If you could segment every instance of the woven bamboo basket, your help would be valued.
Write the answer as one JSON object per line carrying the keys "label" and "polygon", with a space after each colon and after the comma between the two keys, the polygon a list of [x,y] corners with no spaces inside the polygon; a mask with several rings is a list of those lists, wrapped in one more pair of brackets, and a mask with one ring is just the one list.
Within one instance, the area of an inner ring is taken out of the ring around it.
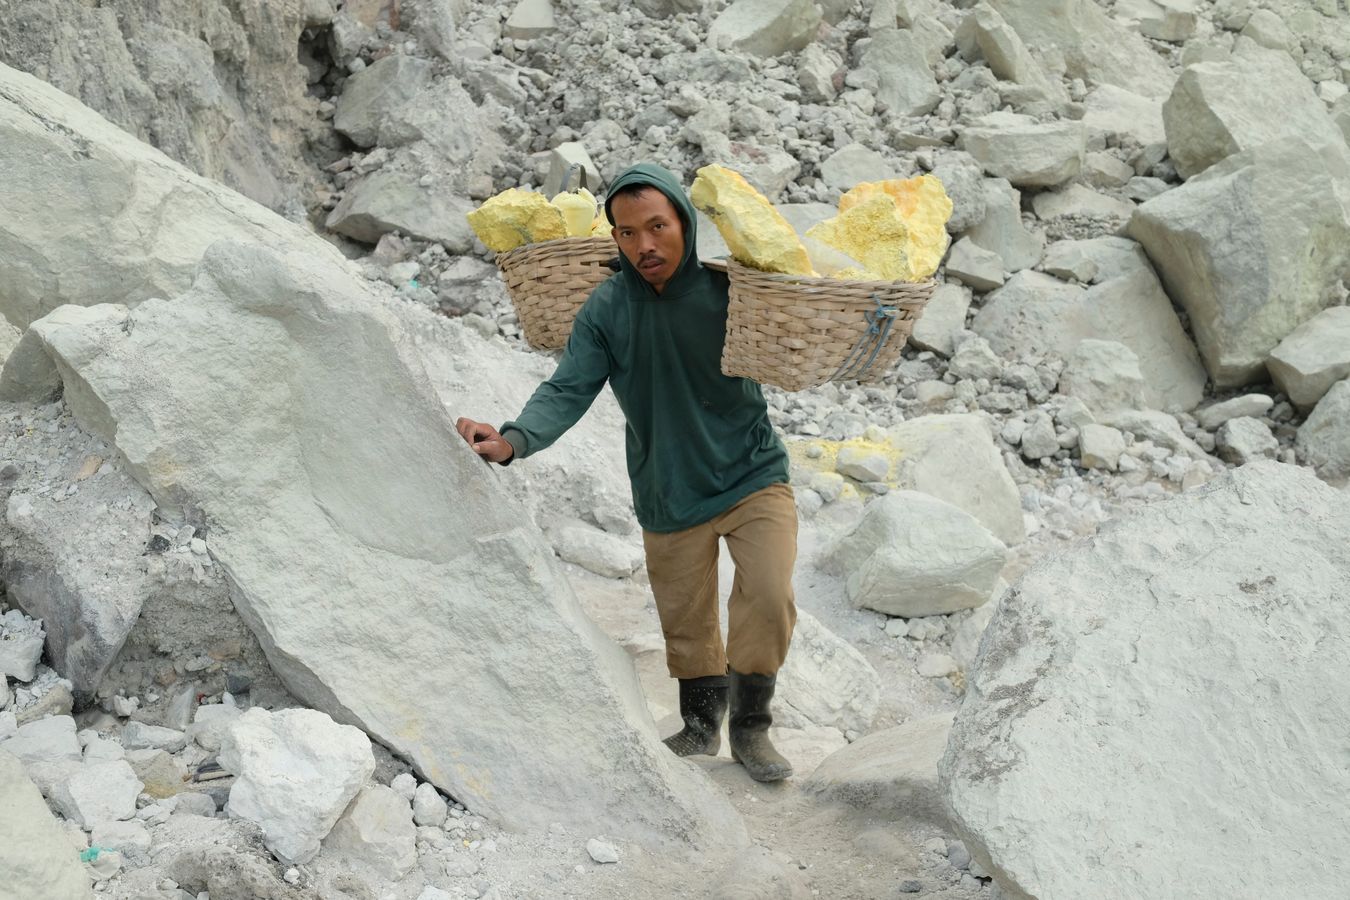
{"label": "woven bamboo basket", "polygon": [[614,273],[607,265],[618,253],[617,246],[611,237],[564,238],[525,245],[497,256],[496,261],[505,281],[526,340],[534,349],[551,350],[562,348],[568,339],[576,314],[592,290]]}
{"label": "woven bamboo basket", "polygon": [[727,330],[721,366],[724,375],[744,377],[795,392],[831,381],[854,380],[865,383],[878,382],[894,365],[936,285],[932,280],[923,283],[857,281],[767,273],[726,260],[730,282]]}

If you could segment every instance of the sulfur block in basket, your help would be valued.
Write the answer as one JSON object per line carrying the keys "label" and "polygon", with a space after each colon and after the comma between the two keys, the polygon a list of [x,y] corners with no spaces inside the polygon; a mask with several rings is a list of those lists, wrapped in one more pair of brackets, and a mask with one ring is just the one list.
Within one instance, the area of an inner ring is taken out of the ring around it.
{"label": "sulfur block in basket", "polygon": [[793,228],[773,206],[737,172],[716,164],[699,169],[690,193],[691,202],[715,223],[727,244],[732,256],[743,264],[768,272],[807,275],[814,274],[809,256]]}
{"label": "sulfur block in basket", "polygon": [[584,187],[575,192],[562,192],[553,197],[550,203],[561,211],[565,222],[567,237],[585,237],[590,236],[597,209],[597,202],[594,196]]}
{"label": "sulfur block in basket", "polygon": [[540,194],[516,188],[511,188],[487,200],[477,209],[467,214],[469,223],[480,240],[490,249],[499,253],[507,252],[523,245],[566,237],[567,231],[563,213],[558,207],[551,204]]}
{"label": "sulfur block in basket", "polygon": [[923,281],[935,272],[950,242],[945,227],[954,207],[939,179],[929,174],[910,179],[866,183],[855,186],[841,198],[839,215],[812,228],[807,234],[859,260],[868,271],[888,280]]}

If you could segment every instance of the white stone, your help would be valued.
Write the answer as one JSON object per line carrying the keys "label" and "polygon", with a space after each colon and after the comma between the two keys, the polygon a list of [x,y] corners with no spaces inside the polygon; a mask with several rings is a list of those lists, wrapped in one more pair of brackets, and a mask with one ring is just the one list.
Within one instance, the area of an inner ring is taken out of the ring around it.
{"label": "white stone", "polygon": [[1134,168],[1107,152],[1100,151],[1086,153],[1083,171],[1081,176],[1086,183],[1098,188],[1119,188],[1125,186],[1135,175]]}
{"label": "white stone", "polygon": [[205,817],[214,817],[218,811],[215,800],[207,794],[187,791],[175,795],[174,814],[193,815]]}
{"label": "white stone", "polygon": [[445,821],[448,814],[448,804],[432,784],[422,783],[417,787],[412,800],[413,821],[419,826],[440,827]]}
{"label": "white stone", "polygon": [[893,427],[889,432],[891,444],[903,453],[896,486],[902,490],[913,490],[928,494],[966,511],[1004,543],[1011,546],[1025,539],[1025,531],[1017,489],[994,442],[989,426],[980,416],[973,414],[925,416]]}
{"label": "white stone", "polygon": [[840,474],[861,482],[883,482],[887,480],[890,467],[890,460],[884,453],[860,447],[842,447],[836,456],[835,469]]}
{"label": "white stone", "polygon": [[907,618],[947,613],[979,605],[987,600],[1006,558],[1005,546],[969,514],[942,500],[914,491],[896,491],[872,501],[856,527],[836,540],[821,556],[821,566],[846,578],[846,591],[853,605]]}
{"label": "white stone", "polygon": [[397,775],[390,781],[390,788],[410,802],[415,798],[417,790],[418,784],[417,780],[413,774],[404,772]]}
{"label": "white stone", "polygon": [[643,563],[643,553],[641,549],[620,538],[590,526],[567,526],[558,529],[553,536],[553,548],[560,558],[568,562],[574,563],[596,574],[610,578],[625,578],[632,575]]}
{"label": "white stone", "polygon": [[18,728],[16,715],[13,710],[6,710],[0,713],[0,742],[6,741],[14,736],[17,732]]}
{"label": "white stone", "polygon": [[132,853],[147,853],[152,845],[151,836],[146,826],[141,822],[133,820],[124,822],[118,821],[100,823],[93,828],[90,838],[93,846],[116,851],[125,856]]}
{"label": "white stone", "polygon": [[939,104],[942,94],[918,41],[908,29],[891,29],[874,35],[862,55],[862,65],[878,74],[879,85],[876,95],[893,115],[916,117],[928,114]]}
{"label": "white stone", "polygon": [[131,765],[125,759],[86,764],[66,782],[57,786],[51,796],[52,803],[65,817],[78,823],[88,830],[104,822],[129,819],[135,815],[137,797],[145,785],[137,778]]}
{"label": "white stone", "polygon": [[708,44],[714,48],[731,50],[766,57],[773,57],[791,51],[800,51],[811,41],[821,22],[821,9],[809,0],[735,0],[716,17],[708,31]]}
{"label": "white stone", "polygon": [[1060,189],[1038,193],[1033,199],[1032,204],[1037,217],[1044,221],[1064,217],[1111,219],[1127,220],[1135,210],[1133,204],[1093,190],[1081,184],[1072,184]]}
{"label": "white stone", "polygon": [[1334,383],[1350,375],[1350,306],[1325,309],[1291,332],[1272,350],[1266,364],[1275,384],[1297,405],[1306,409],[1315,405]]}
{"label": "white stone", "polygon": [[363,148],[373,147],[380,142],[382,128],[389,125],[396,109],[411,100],[431,83],[435,69],[432,61],[396,52],[383,58],[347,78],[337,102],[333,122],[334,128]]}
{"label": "white stone", "polygon": [[39,629],[36,634],[30,633],[12,633],[6,632],[0,640],[0,677],[10,676],[21,682],[31,682],[36,675],[36,667],[42,655],[44,644],[44,633]]}
{"label": "white stone", "polygon": [[1334,482],[1350,479],[1350,377],[1334,385],[1322,398],[1298,431],[1296,443],[1300,459],[1315,467],[1321,476]]}
{"label": "white stone", "polygon": [[[1318,152],[1297,138],[1264,144],[1210,167],[1204,173],[1138,207],[1127,229],[1144,247],[1173,299],[1186,309],[1207,369],[1217,387],[1235,387],[1261,378],[1270,351],[1293,330],[1330,304],[1330,289],[1350,262],[1350,159],[1343,142],[1339,151]],[[1227,224],[1237,218],[1250,223],[1237,243]]]}
{"label": "white stone", "polygon": [[951,358],[948,369],[950,374],[960,379],[987,379],[991,381],[998,378],[1003,369],[1003,362],[994,352],[986,340],[977,336],[969,336],[960,345]]}
{"label": "white stone", "polygon": [[1004,265],[997,253],[979,246],[970,237],[963,237],[953,245],[945,263],[945,271],[947,276],[956,278],[976,291],[984,292],[997,287],[1004,283]]}
{"label": "white stone", "polygon": [[919,348],[931,350],[945,357],[950,357],[954,350],[953,335],[965,328],[967,312],[971,302],[971,291],[958,284],[941,283],[937,286],[913,328],[909,343]]}
{"label": "white stone", "polygon": [[1004,178],[1016,187],[1053,187],[1069,181],[1080,172],[1086,151],[1086,130],[1082,124],[1071,120],[1041,123],[1028,116],[1001,111],[986,115],[965,129],[961,135],[961,146],[981,163],[989,174]]}
{"label": "white stone", "polygon": [[1076,281],[1083,284],[1090,284],[1096,280],[1099,272],[1097,261],[1085,246],[1085,242],[1066,240],[1054,242],[1046,248],[1040,267],[1047,273],[1066,280]]}
{"label": "white stone", "polygon": [[1029,461],[1036,461],[1054,456],[1060,447],[1053,420],[1047,413],[1036,411],[1028,416],[1026,429],[1023,433],[1020,448],[1021,455]]}
{"label": "white stone", "polygon": [[533,40],[547,35],[556,28],[556,17],[550,0],[520,0],[504,24],[503,29],[503,36],[520,40]]}
{"label": "white stone", "polygon": [[840,69],[842,62],[838,55],[826,50],[817,43],[813,42],[807,45],[796,58],[797,82],[802,91],[804,99],[808,102],[824,103],[834,100],[838,91],[833,79],[835,73]]}
{"label": "white stone", "polygon": [[[340,253],[303,226],[292,223],[210,179],[194,174],[49,84],[5,66],[0,68],[0,142],[9,149],[5,191],[0,207],[0,313],[19,329],[63,304],[123,303],[131,306],[148,297],[173,296],[190,283],[205,247],[215,241],[229,238],[276,247],[303,246],[326,266],[347,267]],[[40,235],[60,233],[60,239],[43,240]]]}
{"label": "white stone", "polygon": [[1260,8],[1252,12],[1241,32],[1242,36],[1249,39],[1255,44],[1280,55],[1288,57],[1288,51],[1297,45],[1298,41],[1282,17],[1271,9]]}
{"label": "white stone", "polygon": [[[736,840],[741,831],[729,804],[659,742],[626,654],[587,620],[540,532],[500,479],[484,479],[484,463],[454,437],[452,419],[427,374],[443,347],[418,349],[420,335],[438,333],[445,347],[472,346],[462,329],[399,316],[348,274],[309,251],[280,256],[258,245],[218,244],[207,253],[192,291],[133,309],[130,328],[93,333],[44,331],[44,340],[63,365],[66,401],[82,425],[111,443],[164,509],[188,504],[212,522],[211,554],[231,582],[231,598],[284,683],[296,698],[370,731],[438,788],[510,829],[561,821],[575,827],[622,828],[632,839],[657,844]],[[351,640],[369,632],[371,609],[399,624],[399,641]],[[516,379],[521,394],[499,395],[502,405],[523,403],[533,377]],[[446,659],[474,659],[448,682],[443,676]],[[599,465],[573,454],[569,470],[586,473]],[[588,448],[587,455],[617,471],[607,450]],[[512,372],[529,359],[507,355],[499,368]],[[448,363],[447,380],[463,380],[466,371]],[[352,364],[333,370],[337,346]],[[587,487],[572,474],[563,494]],[[564,729],[574,735],[565,745],[552,738]]]}
{"label": "white stone", "polygon": [[1350,727],[1339,695],[1350,674],[1350,630],[1340,612],[1350,591],[1350,496],[1331,489],[1297,467],[1262,461],[1233,471],[1203,487],[1111,520],[1095,536],[1036,562],[999,606],[984,640],[939,770],[956,833],[1009,897],[1330,896],[1342,890],[1336,866],[1309,866],[1307,859],[1336,859],[1350,838],[1350,820],[1335,811],[1346,773],[1331,759]]}
{"label": "white stone", "polygon": [[1064,395],[1081,399],[1095,418],[1102,419],[1119,411],[1143,408],[1147,405],[1147,386],[1141,371],[1141,362],[1132,350],[1119,342],[1085,339],[1079,343],[1060,377],[1059,389]]}
{"label": "white stone", "polygon": [[862,733],[870,729],[880,701],[880,679],[877,672],[856,648],[832,632],[804,610],[799,609],[793,636],[792,649],[778,675],[774,714],[776,725],[798,728],[821,726]]}
{"label": "white stone", "polygon": [[816,493],[826,502],[833,502],[839,498],[845,486],[845,479],[836,472],[816,472],[811,478],[809,485],[810,489]]}
{"label": "white stone", "polygon": [[78,852],[48,808],[38,789],[26,776],[21,761],[0,748],[0,807],[0,871],[4,872],[4,894],[14,898],[49,898],[64,900],[87,900],[93,896],[79,860]]}
{"label": "white stone", "polygon": [[920,718],[864,736],[826,758],[804,782],[803,790],[824,800],[875,812],[903,809],[906,816],[929,825],[945,829],[946,818],[938,777],[938,763],[942,756],[953,721],[952,713],[939,713]]}
{"label": "white stone", "polygon": [[1080,427],[1079,442],[1080,463],[1084,468],[1116,471],[1121,455],[1126,451],[1126,443],[1123,435],[1118,429],[1108,426],[1096,424],[1087,424]]}
{"label": "white stone", "polygon": [[856,142],[843,146],[820,163],[821,178],[827,187],[842,192],[848,190],[860,183],[898,178],[901,174],[894,162],[862,144]]}
{"label": "white stone", "polygon": [[1045,247],[1044,235],[1027,227],[1022,220],[1020,194],[1005,178],[989,178],[983,180],[981,188],[983,201],[981,205],[983,213],[978,222],[965,231],[965,236],[973,240],[977,245],[998,254],[1006,272],[1015,272],[1035,266],[1040,260]]}
{"label": "white stone", "polygon": [[26,764],[63,760],[81,761],[82,751],[77,737],[74,718],[63,715],[36,720],[18,727],[15,734],[4,742],[3,749]]}
{"label": "white stone", "polygon": [[954,37],[964,55],[982,57],[988,64],[991,72],[1002,81],[1009,81],[1030,89],[1031,96],[1061,107],[1068,102],[1068,95],[1058,78],[1051,78],[1028,50],[1016,32],[995,10],[982,2],[964,18]]}
{"label": "white stone", "polygon": [[[1287,54],[1255,49],[1237,54],[1229,61],[1200,63],[1184,69],[1163,109],[1169,154],[1179,174],[1188,179],[1230,156],[1276,139],[1297,137],[1311,144],[1345,144],[1344,137],[1327,116],[1324,104],[1318,99],[1311,84]],[[1267,110],[1280,110],[1279,115],[1267,115]]]}
{"label": "white stone", "polygon": [[238,719],[241,712],[233,703],[198,705],[194,714],[193,723],[188,728],[186,734],[206,750],[220,750],[225,732],[234,721]]}
{"label": "white stone", "polygon": [[475,237],[464,216],[475,207],[466,197],[434,185],[430,188],[420,183],[420,172],[380,169],[350,186],[343,198],[327,217],[325,227],[364,242],[374,244],[385,234],[396,231],[423,240],[439,242],[451,253],[467,253]]}
{"label": "white stone", "polygon": [[1113,15],[1146,37],[1173,43],[1184,43],[1194,35],[1198,18],[1196,0],[1121,0],[1114,8]]}
{"label": "white stone", "polygon": [[1274,405],[1274,399],[1267,395],[1254,393],[1242,395],[1212,405],[1197,412],[1196,418],[1201,427],[1213,431],[1230,419],[1242,416],[1259,417],[1267,413]]}
{"label": "white stone", "polygon": [[1279,442],[1264,423],[1257,419],[1246,417],[1236,417],[1226,422],[1220,427],[1216,436],[1219,458],[1236,465],[1243,465],[1257,459],[1272,458],[1276,455],[1280,448]]}
{"label": "white stone", "polygon": [[1169,414],[1154,410],[1127,410],[1114,413],[1104,423],[1113,426],[1124,432],[1131,432],[1136,438],[1153,442],[1156,446],[1183,453],[1198,459],[1210,459],[1204,450],[1194,441],[1186,436],[1176,418]]}
{"label": "white stone", "polygon": [[1135,243],[1112,237],[1104,240],[1124,245],[1128,266],[1119,273],[1108,271],[1106,260],[1099,260],[1099,282],[1087,287],[1069,284],[1039,272],[1025,271],[1013,275],[1004,286],[990,293],[971,324],[974,331],[987,339],[996,352],[1005,355],[1047,354],[1066,360],[1084,338],[1119,341],[1148,363],[1143,372],[1149,388],[1148,403],[1153,407],[1182,411],[1194,407],[1203,396],[1206,378],[1200,359],[1159,280]]}
{"label": "white stone", "polygon": [[385,878],[398,881],[417,864],[416,828],[406,800],[390,788],[382,785],[374,785],[363,789],[349,805],[322,843],[325,852],[340,853],[363,863]]}
{"label": "white stone", "polygon": [[183,732],[173,729],[150,725],[141,722],[133,721],[126,724],[121,736],[121,743],[126,750],[149,749],[162,749],[171,753],[180,750],[186,745],[187,737]]}
{"label": "white stone", "polygon": [[[265,831],[264,843],[281,862],[297,865],[308,861],[318,852],[320,844],[373,771],[375,763],[368,738],[353,726],[338,724],[322,712],[301,708],[287,709],[273,713],[256,706],[246,711],[227,729],[218,759],[222,768],[236,776],[227,807],[229,815],[256,823]],[[407,802],[399,800],[407,812]]]}
{"label": "white stone", "polygon": [[619,862],[619,856],[613,845],[607,842],[592,838],[586,843],[586,851],[593,861],[600,864],[614,864]]}

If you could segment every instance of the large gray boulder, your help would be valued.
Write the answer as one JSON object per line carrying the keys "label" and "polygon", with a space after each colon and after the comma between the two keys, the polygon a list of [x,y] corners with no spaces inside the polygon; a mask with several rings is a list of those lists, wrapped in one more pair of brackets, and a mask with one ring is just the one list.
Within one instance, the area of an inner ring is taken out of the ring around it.
{"label": "large gray boulder", "polygon": [[1005,545],[969,514],[944,501],[916,491],[897,491],[873,501],[855,527],[826,549],[821,559],[822,567],[846,578],[846,591],[852,605],[906,618],[945,614],[981,605],[988,599],[1007,557]]}
{"label": "large gray boulder", "polygon": [[439,242],[451,253],[466,253],[471,249],[474,237],[465,215],[475,207],[465,196],[437,186],[425,187],[420,184],[420,176],[417,172],[382,169],[353,184],[325,221],[328,228],[367,243],[376,243],[383,234],[396,231],[424,240]]}
{"label": "large gray boulder", "polygon": [[1350,723],[1341,695],[1350,673],[1350,628],[1343,613],[1350,586],[1350,498],[1296,467],[1257,461],[1197,489],[1107,522],[1096,536],[1037,563],[1004,597],[985,635],[939,771],[956,831],[1010,897],[1335,896],[1345,884],[1341,850],[1350,840],[1350,819],[1339,812],[1348,777],[1339,758]]}
{"label": "large gray boulder", "polygon": [[798,617],[792,638],[792,649],[778,674],[775,721],[777,725],[795,728],[822,726],[835,728],[842,732],[866,733],[870,728],[880,702],[881,684],[878,673],[862,654],[847,641],[835,634],[804,610],[798,610]]}
{"label": "large gray boulder", "polygon": [[187,286],[207,245],[216,240],[230,239],[280,248],[303,246],[332,266],[345,265],[340,253],[314,238],[309,231],[169,159],[44,82],[0,64],[0,171],[5,172],[5,190],[0,191],[0,313],[20,329],[62,304],[136,303],[149,297],[173,296]]}
{"label": "large gray boulder", "polygon": [[944,828],[948,826],[938,778],[938,766],[949,736],[953,718],[952,713],[939,713],[908,721],[904,724],[872,733],[833,753],[820,764],[803,785],[804,790],[827,801],[837,802],[874,812],[893,813],[903,811],[904,816]]}
{"label": "large gray boulder", "polygon": [[981,184],[983,218],[963,233],[978,245],[997,254],[1008,272],[1015,272],[1035,266],[1041,259],[1046,243],[1044,235],[1027,228],[1021,217],[1020,192],[1006,180],[1001,178],[985,178]]}
{"label": "large gray boulder", "polygon": [[982,417],[974,414],[924,416],[893,427],[888,434],[889,442],[903,454],[896,475],[898,489],[918,491],[933,496],[967,512],[1007,546],[1020,543],[1026,535],[1018,492],[997,448],[988,425]]}
{"label": "large gray boulder", "polygon": [[708,31],[708,42],[711,47],[768,57],[774,57],[787,52],[801,50],[813,39],[822,19],[821,8],[812,0],[736,0],[717,16]]}
{"label": "large gray boulder", "polygon": [[1350,153],[1344,148],[1318,150],[1298,139],[1285,139],[1235,155],[1182,185],[1140,205],[1129,223],[1128,233],[1144,246],[1171,298],[1187,310],[1204,364],[1218,387],[1235,387],[1263,377],[1267,355],[1283,338],[1334,300],[1333,289],[1350,267]]}
{"label": "large gray boulder", "polygon": [[1202,399],[1206,378],[1200,359],[1156,275],[1134,242],[1115,237],[1096,239],[1090,242],[1096,263],[1098,282],[1089,286],[1074,285],[1034,270],[1016,273],[1000,288],[988,294],[971,327],[988,341],[996,353],[1006,356],[1048,354],[1067,360],[1083,339],[1116,341],[1128,347],[1142,362],[1149,406],[1178,412],[1192,408]]}
{"label": "large gray boulder", "polygon": [[[25,71],[98,112],[130,136],[148,142],[184,166],[273,209],[301,209],[302,185],[316,180],[308,144],[321,126],[302,65],[314,65],[315,43],[304,34],[309,27],[320,33],[333,19],[332,3],[283,0],[245,8],[226,0],[209,0],[164,4],[118,0],[96,3],[53,3],[6,0],[0,4],[0,63]],[[12,169],[7,168],[7,186],[19,185]],[[52,162],[37,154],[33,162]]]}
{"label": "large gray boulder", "polygon": [[921,47],[909,30],[887,28],[872,38],[862,56],[862,66],[871,69],[877,74],[879,85],[876,95],[895,116],[916,117],[925,115],[936,108],[941,99],[941,91]]}
{"label": "large gray boulder", "polygon": [[1166,64],[1140,36],[1114,20],[1092,0],[988,0],[990,6],[1008,22],[1033,53],[1062,61],[1063,71],[1071,78],[1079,78],[1090,84],[1111,84],[1144,96],[1165,97],[1173,80]]}
{"label": "large gray boulder", "polygon": [[1042,123],[1028,116],[999,110],[980,118],[961,133],[961,146],[983,165],[986,172],[1019,187],[1054,187],[1073,179],[1081,171],[1086,151],[1086,132],[1082,123],[1069,120]]}
{"label": "large gray boulder", "polygon": [[341,722],[355,724],[412,762],[424,779],[510,828],[544,827],[558,821],[582,831],[625,832],[646,843],[712,845],[741,833],[730,807],[659,743],[628,658],[584,616],[540,533],[461,440],[430,384],[411,340],[362,284],[307,252],[278,256],[263,247],[224,243],[212,246],[191,289],[171,301],[149,301],[134,309],[123,327],[38,329],[62,371],[67,402],[82,425],[113,443],[168,517],[199,517],[211,526],[213,558],[229,579],[237,608],[258,638],[275,671],[297,697]]}
{"label": "large gray boulder", "polygon": [[66,900],[87,900],[94,896],[74,845],[48,808],[38,789],[25,774],[23,765],[13,756],[0,748],[0,795],[5,799],[0,805],[0,870],[5,873],[4,893],[12,898],[48,898]]}
{"label": "large gray boulder", "polygon": [[411,100],[431,83],[434,67],[431,61],[396,53],[385,57],[348,78],[337,102],[333,122],[335,128],[361,147],[370,147],[381,141],[381,132],[398,108]]}
{"label": "large gray boulder", "polygon": [[1333,482],[1343,482],[1350,478],[1350,379],[1346,379],[1333,386],[1322,398],[1299,430],[1296,441],[1300,456],[1307,463],[1315,467],[1319,475]]}
{"label": "large gray boulder", "polygon": [[1145,146],[1166,141],[1166,135],[1163,117],[1163,101],[1155,97],[1142,96],[1111,84],[1102,84],[1093,89],[1083,100],[1085,110],[1082,120],[1091,137],[1099,137],[1110,145],[1133,141]]}
{"label": "large gray boulder", "polygon": [[1057,76],[1052,78],[1031,54],[1017,33],[996,10],[982,1],[962,21],[955,35],[958,46],[967,57],[985,59],[991,72],[1000,79],[1018,84],[1028,89],[1030,96],[1057,107],[1065,105],[1069,99],[1068,93]]}
{"label": "large gray boulder", "polygon": [[1322,311],[1294,330],[1272,350],[1266,365],[1274,381],[1293,403],[1305,408],[1315,405],[1334,383],[1350,375],[1350,307],[1334,307]]}
{"label": "large gray boulder", "polygon": [[1345,144],[1345,139],[1331,119],[1310,82],[1287,53],[1272,51],[1248,44],[1248,50],[1236,53],[1230,60],[1197,63],[1183,70],[1162,110],[1168,151],[1180,175],[1188,178],[1237,153],[1280,138],[1298,137],[1311,144]]}

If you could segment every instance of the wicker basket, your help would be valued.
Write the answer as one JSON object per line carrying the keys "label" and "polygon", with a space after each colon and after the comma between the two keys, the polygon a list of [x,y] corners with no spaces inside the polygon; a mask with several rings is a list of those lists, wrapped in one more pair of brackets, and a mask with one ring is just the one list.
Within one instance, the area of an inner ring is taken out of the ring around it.
{"label": "wicker basket", "polygon": [[721,368],[725,375],[746,377],[793,392],[837,380],[877,381],[893,366],[933,290],[936,282],[913,283],[846,280],[766,273],[727,259],[726,266],[730,280],[728,323]]}
{"label": "wicker basket", "polygon": [[619,252],[611,237],[565,238],[529,244],[498,255],[496,261],[505,281],[526,340],[534,349],[551,350],[562,348],[566,344],[576,314],[592,290],[614,273],[607,265]]}

